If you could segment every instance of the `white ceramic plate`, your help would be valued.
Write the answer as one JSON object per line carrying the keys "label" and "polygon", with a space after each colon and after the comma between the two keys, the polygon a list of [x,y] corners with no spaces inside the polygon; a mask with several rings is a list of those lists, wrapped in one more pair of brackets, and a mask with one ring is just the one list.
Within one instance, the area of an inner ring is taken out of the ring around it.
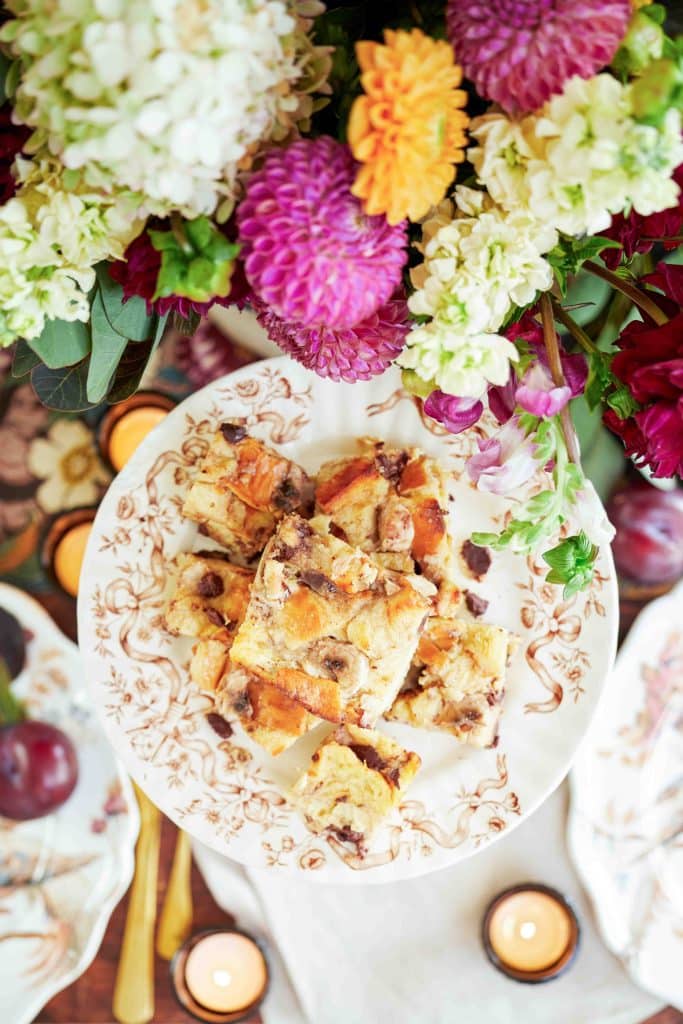
{"label": "white ceramic plate", "polygon": [[683,1010],[683,735],[683,584],[642,611],[620,653],[602,705],[572,772],[572,799],[568,836],[573,862],[592,900],[606,946],[623,959],[636,984]]}
{"label": "white ceramic plate", "polygon": [[34,821],[14,823],[0,817],[0,1000],[3,1023],[28,1024],[54,995],[77,979],[94,960],[112,911],[130,884],[134,865],[134,848],[139,825],[137,806],[130,781],[105,738],[84,688],[82,662],[77,648],[59,630],[39,604],[17,589],[0,583],[0,606],[13,614],[32,637],[27,646],[27,665],[11,686],[26,705],[31,716],[52,723],[69,735],[77,750],[80,778],[72,796],[56,813]]}
{"label": "white ceramic plate", "polygon": [[99,709],[108,735],[133,776],[170,818],[206,844],[245,863],[331,882],[383,881],[423,874],[467,857],[526,817],[559,784],[584,733],[613,660],[617,622],[616,584],[609,552],[602,553],[596,582],[589,592],[564,602],[559,588],[544,583],[546,568],[508,553],[497,555],[481,585],[463,576],[463,583],[490,601],[486,619],[520,633],[523,642],[510,673],[499,747],[479,752],[460,745],[451,736],[393,724],[381,726],[422,757],[424,764],[403,805],[378,833],[365,860],[337,840],[312,836],[286,799],[287,787],[311,754],[311,736],[277,759],[270,758],[236,729],[230,740],[221,740],[205,721],[211,700],[193,689],[187,675],[191,642],[165,635],[161,616],[170,587],[170,562],[178,552],[207,546],[192,524],[181,519],[180,507],[196,465],[218,424],[226,418],[243,417],[249,430],[313,472],[325,460],[354,450],[355,438],[370,434],[394,443],[420,445],[454,471],[452,525],[458,546],[475,530],[498,526],[508,507],[505,500],[477,492],[463,475],[464,461],[486,426],[453,437],[422,418],[414,401],[400,389],[400,375],[393,370],[372,382],[346,386],[323,381],[286,358],[255,363],[208,386],[185,401],[149,436],[108,491],[97,516],[85,560],[79,602],[79,634],[92,701]]}

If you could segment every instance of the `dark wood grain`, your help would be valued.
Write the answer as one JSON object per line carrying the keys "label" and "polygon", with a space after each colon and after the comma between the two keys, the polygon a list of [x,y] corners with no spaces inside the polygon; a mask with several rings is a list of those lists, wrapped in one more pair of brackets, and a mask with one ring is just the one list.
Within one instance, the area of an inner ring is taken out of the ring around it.
{"label": "dark wood grain", "polygon": [[[115,910],[98,954],[92,965],[75,983],[51,1000],[35,1020],[41,1024],[114,1024],[111,1005],[128,900],[126,896]],[[192,1024],[193,1020],[176,1002],[170,981],[168,963],[156,956],[156,1010],[153,1024]],[[192,885],[194,904],[194,927],[198,930],[204,927],[232,925],[235,921],[217,906],[203,882],[197,868],[193,864]],[[158,889],[158,905],[160,910],[172,859],[177,829],[165,817],[163,821]],[[248,1024],[259,1024],[260,1020],[257,1015]]]}

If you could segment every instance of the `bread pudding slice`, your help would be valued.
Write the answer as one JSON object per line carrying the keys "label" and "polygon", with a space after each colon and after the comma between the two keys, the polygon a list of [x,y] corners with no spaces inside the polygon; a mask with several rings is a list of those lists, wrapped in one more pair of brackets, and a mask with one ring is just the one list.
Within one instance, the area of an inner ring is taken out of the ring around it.
{"label": "bread pudding slice", "polygon": [[438,588],[437,607],[439,614],[452,614],[459,603],[460,593],[454,581],[455,557],[452,538],[448,529],[448,491],[446,474],[437,461],[415,448],[394,448],[366,437],[359,442],[361,451],[358,456],[329,462],[319,469],[316,490],[316,512],[328,517],[330,532],[374,556],[384,565],[393,565],[405,572],[407,559]]}
{"label": "bread pudding slice", "polygon": [[190,678],[199,689],[215,693],[216,707],[225,717],[238,720],[249,735],[272,754],[279,754],[319,720],[276,688],[263,684],[255,677],[233,667],[230,658],[230,651],[236,631],[245,614],[254,572],[231,564],[221,552],[180,554],[176,561],[178,572],[175,591],[170,599],[165,616],[167,629],[173,634],[197,638],[190,665]]}
{"label": "bread pudding slice", "polygon": [[462,741],[477,747],[488,747],[495,744],[505,687],[506,668],[517,643],[516,638],[501,627],[455,619],[431,618],[420,640],[409,678],[408,688],[402,691],[385,717],[421,728],[446,730]]}
{"label": "bread pudding slice", "polygon": [[252,589],[245,618],[237,633],[231,652],[232,661],[282,690],[314,714],[331,721],[370,726],[395,699],[416,648],[419,635],[431,606],[430,598],[434,588],[422,578],[384,571],[367,554],[322,530],[321,525],[292,514],[283,521],[263,553]]}
{"label": "bread pudding slice", "polygon": [[279,755],[320,721],[301,704],[290,697],[277,687],[261,681],[254,675],[230,663],[228,669],[219,680],[216,692],[216,705],[219,712],[229,720],[238,719],[242,727],[253,740],[274,756]]}
{"label": "bread pudding slice", "polygon": [[205,551],[197,553],[179,554],[176,559],[177,572],[174,591],[166,608],[165,617],[166,628],[171,634],[200,638],[212,636],[219,628],[235,632],[247,606],[250,588],[254,577],[254,571],[230,563],[224,553],[217,551]]}
{"label": "bread pudding slice", "polygon": [[289,512],[311,510],[313,485],[304,470],[259,441],[249,436],[242,424],[225,422],[214,436],[183,505],[183,515],[199,524],[200,532],[211,537],[226,548],[235,557],[248,561],[261,551],[274,530],[277,521]]}
{"label": "bread pudding slice", "polygon": [[341,840],[363,844],[394,807],[398,806],[421,763],[418,755],[405,750],[391,738],[379,732],[349,725],[336,729],[323,743],[314,754],[307,770],[294,784],[293,793],[309,828],[316,833],[329,830]]}

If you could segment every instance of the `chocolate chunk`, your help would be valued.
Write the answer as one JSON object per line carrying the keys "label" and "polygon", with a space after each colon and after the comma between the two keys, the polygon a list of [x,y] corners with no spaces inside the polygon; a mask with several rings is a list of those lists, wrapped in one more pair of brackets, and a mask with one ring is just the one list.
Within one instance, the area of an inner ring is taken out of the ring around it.
{"label": "chocolate chunk", "polygon": [[491,555],[488,549],[474,544],[469,539],[462,544],[461,553],[464,561],[470,571],[475,578],[480,579],[486,574],[491,564]]}
{"label": "chocolate chunk", "polygon": [[497,734],[490,745],[491,748],[496,748],[499,744],[500,740],[500,736],[501,735]]}
{"label": "chocolate chunk", "polygon": [[272,497],[272,502],[274,507],[284,512],[291,512],[301,503],[301,491],[288,476],[278,486],[274,491]]}
{"label": "chocolate chunk", "polygon": [[396,452],[390,455],[384,452],[380,451],[375,458],[376,465],[380,473],[396,487],[403,471],[408,460],[408,453],[404,451]]}
{"label": "chocolate chunk", "polygon": [[339,589],[333,581],[323,574],[314,570],[304,570],[299,575],[299,581],[307,586],[316,593],[326,597],[338,593]]}
{"label": "chocolate chunk", "polygon": [[201,550],[194,553],[198,558],[219,560],[225,562],[230,562],[230,557],[227,552],[216,550]]}
{"label": "chocolate chunk", "polygon": [[476,617],[479,617],[485,613],[488,607],[489,602],[478,595],[466,589],[465,594],[465,604],[470,613]]}
{"label": "chocolate chunk", "polygon": [[346,532],[339,526],[335,523],[331,522],[329,526],[329,533],[336,538],[341,540],[348,543],[348,538]]}
{"label": "chocolate chunk", "polygon": [[223,579],[218,573],[212,572],[207,572],[199,581],[196,588],[196,592],[200,597],[209,599],[217,597],[223,594],[225,589]]}
{"label": "chocolate chunk", "polygon": [[379,772],[392,786],[398,786],[400,777],[398,768],[389,764],[372,746],[363,744],[348,744],[349,748],[362,763],[366,765],[369,769]]}
{"label": "chocolate chunk", "polygon": [[209,536],[209,530],[207,524],[202,522],[198,526],[198,531],[200,535],[205,536]]}
{"label": "chocolate chunk", "polygon": [[215,732],[222,738],[227,739],[232,735],[233,731],[231,724],[222,716],[216,712],[212,712],[207,714],[206,718],[208,723]]}
{"label": "chocolate chunk", "polygon": [[247,431],[244,425],[231,422],[221,423],[220,431],[228,444],[235,444],[247,437]]}
{"label": "chocolate chunk", "polygon": [[363,843],[364,839],[363,833],[354,830],[347,826],[343,826],[341,827],[333,827],[332,830],[342,842],[349,842],[358,845]]}
{"label": "chocolate chunk", "polygon": [[210,606],[204,609],[204,613],[209,621],[214,625],[221,627],[227,624],[222,614],[216,609]]}

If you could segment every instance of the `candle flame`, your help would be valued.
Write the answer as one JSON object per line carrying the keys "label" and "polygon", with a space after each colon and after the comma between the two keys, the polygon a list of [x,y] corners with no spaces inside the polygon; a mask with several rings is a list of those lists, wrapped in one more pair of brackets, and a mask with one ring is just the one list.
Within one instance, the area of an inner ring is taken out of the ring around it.
{"label": "candle flame", "polygon": [[216,985],[220,987],[228,987],[232,981],[232,975],[227,970],[221,969],[213,971],[213,980]]}

